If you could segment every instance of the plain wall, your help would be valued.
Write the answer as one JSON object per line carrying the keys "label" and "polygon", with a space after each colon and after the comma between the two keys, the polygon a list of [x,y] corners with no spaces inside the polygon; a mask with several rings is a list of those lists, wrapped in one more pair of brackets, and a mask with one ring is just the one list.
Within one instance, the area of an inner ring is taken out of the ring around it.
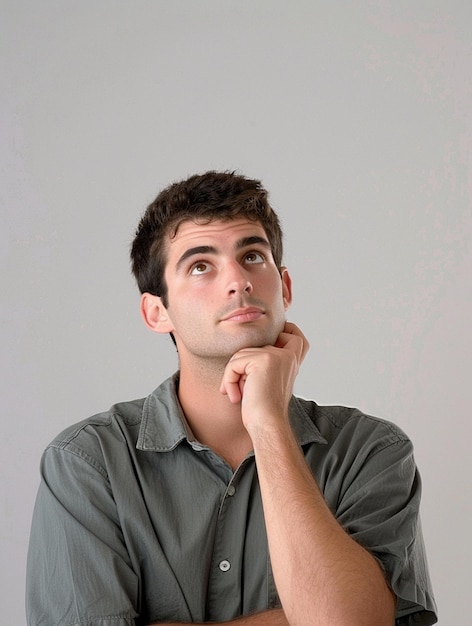
{"label": "plain wall", "polygon": [[472,5],[465,1],[334,2],[249,0],[132,0],[0,1],[1,256],[2,278],[1,339],[2,372],[1,471],[1,554],[2,624],[24,624],[24,579],[27,545],[42,449],[63,428],[118,401],[146,395],[178,366],[171,342],[146,330],[138,314],[139,295],[129,271],[128,249],[140,215],[161,188],[176,179],[211,168],[232,169],[262,179],[284,224],[287,262],[293,278],[295,299],[289,318],[301,326],[312,346],[297,382],[296,392],[324,404],[348,404],[396,422],[412,437],[424,483],[422,518],[441,626],[472,624],[469,615],[471,544],[470,449],[472,277]]}

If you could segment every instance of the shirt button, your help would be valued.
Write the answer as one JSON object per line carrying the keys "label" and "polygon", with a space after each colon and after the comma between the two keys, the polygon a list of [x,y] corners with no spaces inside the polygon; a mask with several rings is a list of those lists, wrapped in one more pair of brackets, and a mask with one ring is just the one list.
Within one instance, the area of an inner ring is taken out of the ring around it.
{"label": "shirt button", "polygon": [[230,569],[231,565],[229,561],[227,560],[223,560],[219,563],[219,567],[222,572],[226,572]]}
{"label": "shirt button", "polygon": [[228,497],[229,496],[233,496],[235,494],[236,490],[234,486],[232,485],[230,485],[227,490]]}

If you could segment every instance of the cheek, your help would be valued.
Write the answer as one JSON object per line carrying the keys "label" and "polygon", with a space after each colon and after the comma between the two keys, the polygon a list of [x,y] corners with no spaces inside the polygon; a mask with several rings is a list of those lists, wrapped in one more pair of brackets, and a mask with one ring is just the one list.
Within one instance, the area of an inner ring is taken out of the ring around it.
{"label": "cheek", "polygon": [[184,292],[178,296],[176,302],[179,302],[179,307],[172,308],[172,301],[170,304],[169,313],[173,322],[180,330],[181,334],[188,334],[194,332],[196,327],[203,325],[208,318],[208,305],[206,309],[204,305],[209,303],[202,298],[195,297],[195,293]]}
{"label": "cheek", "polygon": [[272,279],[274,280],[266,280],[263,287],[265,290],[267,297],[275,298],[283,302],[285,307],[287,302],[286,293],[284,286],[281,281],[279,275],[278,275]]}

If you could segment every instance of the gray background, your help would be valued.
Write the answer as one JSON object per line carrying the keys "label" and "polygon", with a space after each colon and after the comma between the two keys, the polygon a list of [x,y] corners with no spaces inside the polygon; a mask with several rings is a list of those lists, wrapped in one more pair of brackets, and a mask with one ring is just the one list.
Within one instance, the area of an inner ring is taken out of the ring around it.
{"label": "gray background", "polygon": [[2,624],[24,624],[23,595],[26,549],[42,449],[59,430],[117,401],[145,395],[176,368],[176,359],[169,339],[149,333],[138,316],[138,294],[129,271],[128,248],[140,214],[162,186],[207,168],[234,169],[264,180],[286,231],[286,260],[295,283],[295,301],[289,318],[301,326],[313,346],[297,382],[297,393],[321,402],[353,405],[396,422],[412,436],[424,481],[423,524],[442,626],[472,624],[469,614],[471,545],[470,450],[471,363],[472,175],[472,4],[462,1],[323,2],[82,0],[74,2],[2,0],[0,7],[1,179],[2,354],[1,529]]}

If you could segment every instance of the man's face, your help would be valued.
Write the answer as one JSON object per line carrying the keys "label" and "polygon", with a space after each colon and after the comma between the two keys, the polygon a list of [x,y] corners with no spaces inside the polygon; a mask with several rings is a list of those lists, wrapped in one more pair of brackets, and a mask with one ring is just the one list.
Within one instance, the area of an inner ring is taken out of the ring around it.
{"label": "man's face", "polygon": [[261,224],[242,218],[229,221],[213,221],[209,223],[196,223],[188,221],[181,224],[175,237],[168,239],[165,278],[168,289],[168,305],[166,313],[177,344],[181,364],[192,358],[228,359],[236,352],[245,347],[258,347],[274,344],[285,323],[285,313],[291,302],[291,288],[290,277],[285,269],[280,273],[274,262],[266,234]]}

